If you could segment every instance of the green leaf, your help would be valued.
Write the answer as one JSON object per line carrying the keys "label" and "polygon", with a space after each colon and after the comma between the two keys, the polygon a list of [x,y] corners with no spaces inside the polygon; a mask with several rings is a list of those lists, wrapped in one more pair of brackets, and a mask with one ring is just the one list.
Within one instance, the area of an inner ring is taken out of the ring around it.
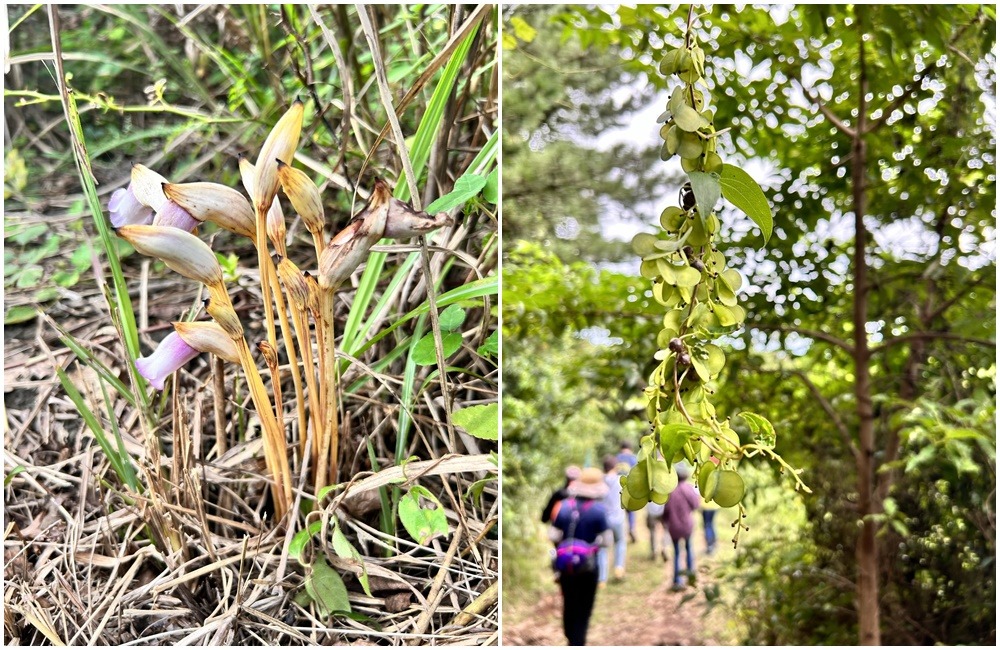
{"label": "green leaf", "polygon": [[487,182],[483,189],[483,196],[486,201],[495,205],[499,203],[499,169],[494,169],[487,177]]}
{"label": "green leaf", "polygon": [[331,541],[334,551],[338,557],[353,560],[360,564],[362,571],[359,580],[367,596],[373,597],[370,587],[370,583],[366,567],[361,555],[350,542],[343,533],[338,523],[334,519],[334,528]]}
{"label": "green leaf", "polygon": [[477,503],[480,501],[482,493],[487,485],[497,480],[497,477],[486,477],[475,482],[468,488],[463,498],[470,499]]}
{"label": "green leaf", "polygon": [[340,575],[326,563],[321,555],[311,566],[306,579],[306,589],[312,599],[324,615],[329,615],[335,612],[352,612],[346,587]]}
{"label": "green leaf", "polygon": [[441,330],[450,332],[456,330],[461,327],[465,320],[466,312],[459,305],[455,304],[450,306],[440,313],[439,318],[439,323]]}
{"label": "green leaf", "polygon": [[742,412],[736,415],[743,418],[754,435],[754,442],[765,447],[772,448],[776,445],[776,434],[772,424],[764,417],[751,412]]}
{"label": "green leaf", "polygon": [[448,211],[463,204],[479,194],[487,184],[487,177],[477,174],[465,174],[457,180],[452,191],[432,202],[425,210],[429,215]]}
{"label": "green leaf", "polygon": [[48,226],[44,224],[35,224],[17,232],[17,233],[8,238],[15,243],[23,246],[36,239],[37,239],[48,231]]}
{"label": "green leaf", "polygon": [[511,19],[511,25],[517,38],[526,43],[529,43],[533,41],[537,34],[537,30],[520,17],[516,16]]}
{"label": "green leaf", "polygon": [[699,214],[703,221],[706,220],[721,196],[721,186],[718,173],[708,173],[693,171],[688,174],[690,179],[691,185],[696,201]]}
{"label": "green leaf", "polygon": [[771,235],[773,226],[773,217],[770,205],[759,185],[744,171],[738,167],[724,163],[720,177],[722,192],[726,199],[743,212],[760,227],[766,244]]}
{"label": "green leaf", "polygon": [[37,311],[36,307],[31,305],[19,305],[11,307],[5,312],[4,319],[4,324],[13,324],[22,323],[31,320],[36,317]]}
{"label": "green leaf", "polygon": [[64,288],[69,288],[77,284],[80,278],[80,273],[74,270],[75,271],[59,271],[53,274],[51,278],[52,282]]}
{"label": "green leaf", "polygon": [[[414,362],[419,365],[433,365],[437,363],[434,338],[433,333],[428,333],[421,338],[414,347],[411,355]],[[453,354],[461,347],[462,337],[461,333],[449,332],[447,333],[442,333],[442,341],[443,355],[446,359]]]}
{"label": "green leaf", "polygon": [[[424,487],[414,486],[400,499],[398,510],[400,520],[411,537],[420,544],[425,545],[432,539],[439,535],[446,535],[449,531],[445,513],[443,507],[438,499]],[[425,508],[420,505],[421,495],[435,503],[435,508]]]}
{"label": "green leaf", "polygon": [[[690,133],[709,126],[710,122],[699,112],[684,101],[684,90],[679,86],[674,92],[668,103],[668,108],[677,127],[683,131]],[[682,157],[691,157],[685,156],[682,153]]]}
{"label": "green leaf", "polygon": [[36,266],[23,269],[16,280],[16,286],[19,288],[27,288],[35,286],[40,280],[44,272],[43,268]]}
{"label": "green leaf", "polygon": [[70,258],[71,263],[74,269],[81,272],[91,267],[93,248],[89,242],[83,242],[72,254]]}
{"label": "green leaf", "polygon": [[495,330],[484,342],[477,350],[477,353],[481,356],[497,356],[499,353],[499,331]]}
{"label": "green leaf", "polygon": [[11,483],[14,477],[23,472],[28,468],[22,465],[18,465],[9,472],[6,476],[4,480],[4,488],[8,487]]}
{"label": "green leaf", "polygon": [[321,520],[315,520],[305,529],[297,531],[289,544],[289,556],[303,564],[303,552],[306,545],[313,536],[321,531],[323,524]]}
{"label": "green leaf", "polygon": [[454,424],[462,427],[471,435],[477,438],[494,441],[498,439],[499,421],[499,408],[496,402],[489,404],[466,407],[454,412],[452,418]]}

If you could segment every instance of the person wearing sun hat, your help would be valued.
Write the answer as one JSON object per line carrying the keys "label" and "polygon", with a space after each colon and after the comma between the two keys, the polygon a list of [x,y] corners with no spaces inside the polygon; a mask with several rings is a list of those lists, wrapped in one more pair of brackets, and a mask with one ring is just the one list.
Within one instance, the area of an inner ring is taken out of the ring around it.
{"label": "person wearing sun hat", "polygon": [[569,484],[580,477],[581,472],[581,468],[572,464],[565,469],[565,484],[554,492],[547,503],[542,512],[541,519],[542,523],[551,523],[554,516],[554,509],[557,503],[567,498]]}
{"label": "person wearing sun hat", "polygon": [[[570,481],[567,490],[569,496],[557,505],[553,517],[554,541],[558,542],[565,538],[573,538],[583,543],[598,546],[608,546],[610,531],[604,506],[601,501],[608,491],[603,472],[597,468],[586,468],[581,471],[578,478]],[[563,627],[569,645],[585,645],[587,630],[597,591],[598,575],[596,569],[578,573],[560,573],[559,580],[563,601]]]}

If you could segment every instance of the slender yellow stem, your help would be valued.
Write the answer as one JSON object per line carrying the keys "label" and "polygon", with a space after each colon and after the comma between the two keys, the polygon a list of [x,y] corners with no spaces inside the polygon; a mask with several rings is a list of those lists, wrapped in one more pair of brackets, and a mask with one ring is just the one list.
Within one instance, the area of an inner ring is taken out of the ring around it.
{"label": "slender yellow stem", "polygon": [[264,384],[245,338],[243,330],[224,285],[220,284],[209,286],[210,298],[207,308],[208,313],[227,333],[236,345],[254,404],[262,423],[262,438],[264,443],[265,461],[273,479],[271,486],[274,498],[276,515],[279,520],[288,511],[292,498],[291,476],[284,431],[277,419]]}
{"label": "slender yellow stem", "polygon": [[337,365],[335,359],[335,336],[333,310],[335,290],[324,288],[321,292],[321,316],[324,340],[324,364],[321,375],[324,397],[324,427],[321,437],[316,478],[317,490],[325,486],[337,478],[339,441]]}
{"label": "slender yellow stem", "polygon": [[[307,419],[305,409],[305,401],[302,386],[302,380],[295,348],[292,339],[292,329],[288,321],[286,310],[286,305],[273,261],[268,255],[266,272],[268,276],[268,282],[271,286],[278,311],[282,335],[291,369],[294,388],[296,397],[300,435],[304,440],[306,436]],[[275,394],[278,395],[276,386]]]}

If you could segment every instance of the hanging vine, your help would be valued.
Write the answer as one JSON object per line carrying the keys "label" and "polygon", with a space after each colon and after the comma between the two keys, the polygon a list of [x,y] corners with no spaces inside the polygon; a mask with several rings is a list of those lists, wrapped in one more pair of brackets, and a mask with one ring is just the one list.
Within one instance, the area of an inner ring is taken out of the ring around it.
{"label": "hanging vine", "polygon": [[639,233],[632,241],[633,250],[642,258],[640,274],[652,281],[654,299],[666,308],[654,358],[658,362],[645,389],[649,434],[641,438],[637,464],[622,480],[622,507],[639,511],[650,501],[663,505],[679,482],[673,464],[685,460],[692,464],[700,495],[722,507],[739,507],[734,546],[743,530],[746,513],[742,502],[747,489],[737,469],[740,460],[763,453],[795,478],[795,488],[810,492],[796,471],[774,451],[776,433],[766,417],[747,411],[739,413],[754,437],[744,445],[728,417],[721,420],[712,401],[727,356],[715,340],[742,327],[747,312],[738,304],[742,275],[728,266],[725,255],[718,249],[720,221],[713,209],[722,197],[744,212],[760,227],[766,243],[772,228],[772,211],[762,190],[743,169],[724,162],[717,149],[720,132],[715,130],[708,89],[704,81],[706,56],[694,33],[694,6],[689,9],[684,45],[665,54],[658,67],[661,74],[678,78],[661,119],[662,160],[678,155],[688,179],[679,192],[679,206],[668,206],[660,216],[660,234]]}

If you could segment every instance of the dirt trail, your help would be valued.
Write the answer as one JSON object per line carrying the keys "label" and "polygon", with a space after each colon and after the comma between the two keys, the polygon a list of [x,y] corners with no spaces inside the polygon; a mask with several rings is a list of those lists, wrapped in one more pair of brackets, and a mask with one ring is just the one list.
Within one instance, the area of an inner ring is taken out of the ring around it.
{"label": "dirt trail", "polygon": [[[678,592],[670,590],[672,575],[672,547],[669,562],[651,558],[647,536],[640,522],[639,541],[628,546],[627,573],[622,581],[611,580],[599,590],[587,637],[587,645],[598,646],[662,645],[721,645],[732,642],[724,629],[721,607],[710,613],[704,593],[705,588],[714,583],[714,569],[732,553],[723,548],[711,557],[705,555],[703,538],[699,527],[693,538],[696,553],[697,585]],[[529,603],[505,596],[502,621],[503,641],[504,645],[535,645],[558,646],[567,644],[562,629],[562,599],[550,573],[540,577],[547,581],[543,595]]]}

